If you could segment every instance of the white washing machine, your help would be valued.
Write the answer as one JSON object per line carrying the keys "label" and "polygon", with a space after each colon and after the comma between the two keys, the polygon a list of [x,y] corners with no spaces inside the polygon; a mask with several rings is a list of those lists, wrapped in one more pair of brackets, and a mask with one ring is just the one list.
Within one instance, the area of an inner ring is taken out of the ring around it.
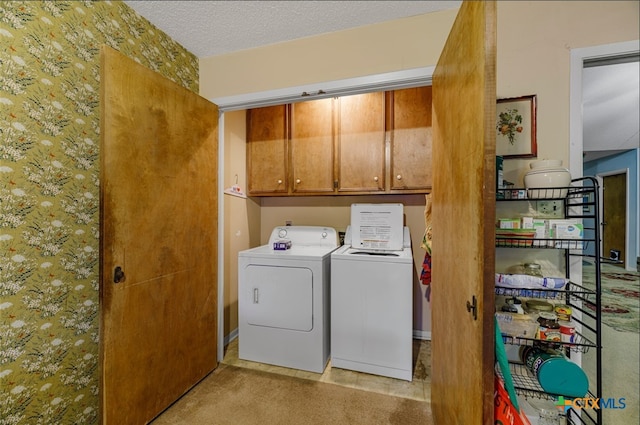
{"label": "white washing machine", "polygon": [[[331,366],[335,367],[412,381],[413,368],[412,344],[413,334],[413,258],[408,227],[403,227],[402,204],[353,204],[351,224],[345,237],[345,244],[331,254]],[[358,218],[353,216],[362,213]]]}
{"label": "white washing machine", "polygon": [[239,268],[239,359],[259,362],[320,373],[324,371],[330,355],[330,324],[329,287],[331,254],[339,245],[337,232],[333,228],[313,226],[283,226],[273,229],[268,244],[240,252],[238,260]]}

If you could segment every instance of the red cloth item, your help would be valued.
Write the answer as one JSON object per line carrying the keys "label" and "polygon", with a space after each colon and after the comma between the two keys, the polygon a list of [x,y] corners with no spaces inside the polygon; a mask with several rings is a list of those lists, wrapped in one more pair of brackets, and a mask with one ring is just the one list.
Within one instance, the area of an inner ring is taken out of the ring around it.
{"label": "red cloth item", "polygon": [[431,281],[431,256],[428,251],[427,253],[426,251],[425,256],[423,262],[421,274],[420,279],[422,283],[422,284],[427,286],[430,285]]}

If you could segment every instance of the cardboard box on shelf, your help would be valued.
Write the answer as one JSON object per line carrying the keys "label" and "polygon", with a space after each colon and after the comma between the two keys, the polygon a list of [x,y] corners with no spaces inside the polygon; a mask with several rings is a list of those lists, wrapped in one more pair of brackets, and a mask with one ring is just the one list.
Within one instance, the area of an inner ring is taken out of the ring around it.
{"label": "cardboard box on shelf", "polygon": [[499,219],[498,220],[500,229],[519,229],[520,227],[520,219],[514,218],[501,218]]}
{"label": "cardboard box on shelf", "polygon": [[[523,229],[535,229],[535,239],[547,239],[546,230],[546,220],[538,218],[530,217],[522,217],[522,223],[521,225]],[[533,246],[546,246],[546,241],[533,241]]]}
{"label": "cardboard box on shelf", "polygon": [[556,248],[569,249],[582,249],[583,245],[582,242],[574,242],[570,240],[581,240],[584,236],[584,228],[582,223],[577,219],[556,219],[547,221],[546,231],[549,239],[562,239],[559,241],[549,241],[549,245]]}

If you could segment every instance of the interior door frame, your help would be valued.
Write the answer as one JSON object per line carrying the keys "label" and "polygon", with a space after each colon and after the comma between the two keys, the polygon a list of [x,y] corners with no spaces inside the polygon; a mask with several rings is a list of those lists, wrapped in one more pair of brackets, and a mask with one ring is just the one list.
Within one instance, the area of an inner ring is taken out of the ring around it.
{"label": "interior door frame", "polygon": [[218,194],[218,231],[219,235],[218,246],[218,302],[220,307],[218,311],[218,361],[222,361],[226,344],[235,337],[233,330],[226,340],[224,334],[224,242],[225,233],[224,210],[224,192],[225,182],[223,177],[225,172],[224,155],[224,141],[225,128],[224,113],[228,112],[291,102],[301,100],[300,93],[304,92],[313,93],[322,90],[326,93],[322,96],[314,96],[313,100],[328,97],[341,96],[371,92],[431,85],[433,73],[436,65],[405,70],[324,82],[273,90],[251,93],[235,96],[231,96],[207,99],[219,106],[219,136],[218,161],[219,165]]}
{"label": "interior door frame", "polygon": [[[583,81],[582,74],[585,59],[594,59],[621,55],[640,51],[640,40],[629,41],[574,49],[571,50],[570,67],[570,89],[569,132],[570,145],[569,150],[569,169],[572,176],[583,176],[583,171],[583,119],[582,108],[583,98],[582,91]],[[571,268],[571,276],[575,276],[581,279],[582,273],[581,263],[576,264],[572,263]],[[635,270],[635,265],[629,259],[628,254],[625,266],[626,270]],[[640,234],[636,234],[636,254],[640,256]],[[640,198],[637,208],[640,212]],[[625,249],[628,251],[630,241]],[[627,209],[627,218],[630,213]]]}
{"label": "interior door frame", "polygon": [[[630,207],[629,203],[630,195],[630,177],[629,168],[614,170],[595,174],[598,182],[600,190],[599,197],[599,209],[602,213],[601,220],[599,224],[600,230],[600,234],[604,235],[606,225],[603,225],[604,219],[604,178],[608,176],[623,174],[625,175],[626,184],[625,191],[625,234],[628,236],[630,231]],[[635,268],[631,268],[634,264],[631,260],[629,255],[630,245],[630,238],[626,236],[625,241],[625,259],[624,266],[626,270],[635,270]],[[600,251],[604,256],[604,236],[602,236],[600,242]]]}

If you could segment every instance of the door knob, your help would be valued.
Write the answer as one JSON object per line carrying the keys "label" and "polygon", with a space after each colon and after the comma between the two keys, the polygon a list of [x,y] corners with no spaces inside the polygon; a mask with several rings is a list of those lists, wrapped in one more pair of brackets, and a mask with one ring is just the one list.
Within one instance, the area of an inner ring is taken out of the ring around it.
{"label": "door knob", "polygon": [[114,277],[113,279],[114,283],[120,283],[125,281],[126,277],[124,272],[120,266],[116,266],[114,270]]}

